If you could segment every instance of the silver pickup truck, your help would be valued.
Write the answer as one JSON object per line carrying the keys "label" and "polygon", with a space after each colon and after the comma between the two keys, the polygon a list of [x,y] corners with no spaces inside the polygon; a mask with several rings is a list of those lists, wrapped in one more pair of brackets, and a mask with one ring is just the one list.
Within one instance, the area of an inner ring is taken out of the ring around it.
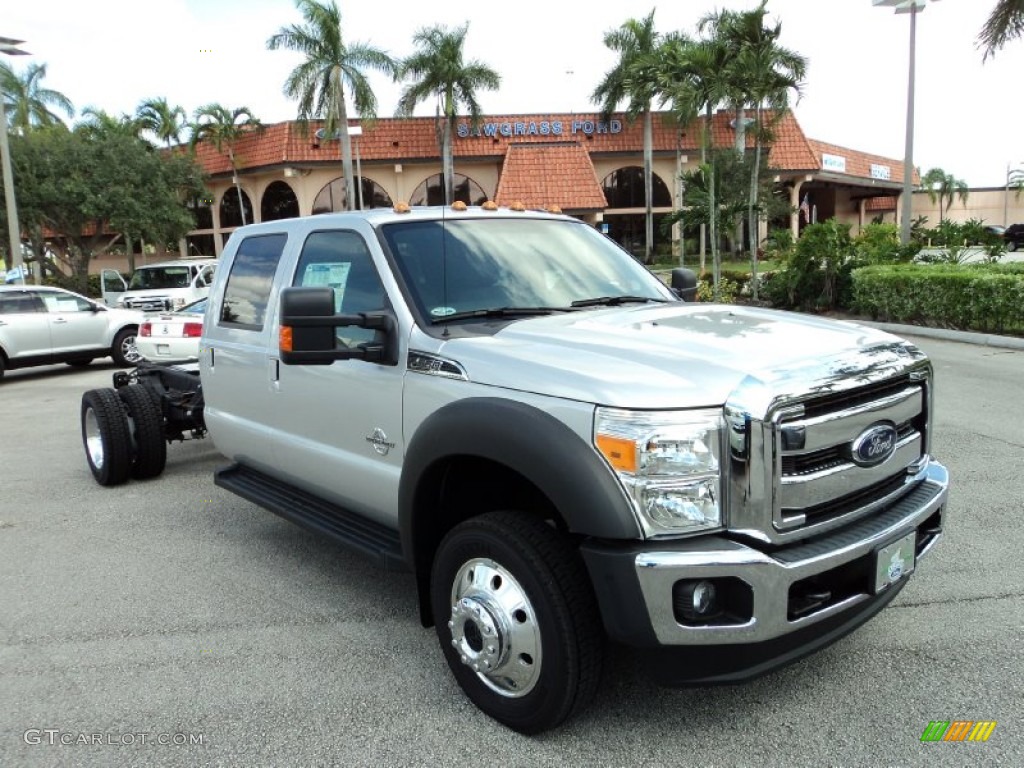
{"label": "silver pickup truck", "polygon": [[680,684],[736,683],[793,661],[848,634],[892,601],[941,536],[948,486],[947,470],[931,457],[933,384],[931,364],[915,345],[873,329],[768,310],[682,301],[693,289],[693,273],[676,272],[670,289],[594,228],[566,216],[531,211],[456,207],[386,209],[273,222],[240,228],[231,236],[214,279],[198,367],[148,366],[115,375],[115,388],[85,392],[82,407],[83,438],[92,474],[104,485],[160,474],[169,440],[210,435],[230,463],[216,474],[217,485],[391,567],[415,574],[422,623],[434,626],[450,670],[469,698],[491,717],[524,734],[548,730],[585,706],[598,686],[607,641],[638,647],[661,683]]}

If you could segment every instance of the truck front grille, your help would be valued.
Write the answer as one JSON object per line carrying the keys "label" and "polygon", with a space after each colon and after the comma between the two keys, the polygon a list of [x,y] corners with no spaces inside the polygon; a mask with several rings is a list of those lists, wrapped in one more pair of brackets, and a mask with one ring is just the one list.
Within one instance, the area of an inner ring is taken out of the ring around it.
{"label": "truck front grille", "polygon": [[[880,349],[868,348],[854,354],[847,366],[823,366],[831,375],[797,381],[785,377],[775,387],[750,384],[737,390],[726,405],[727,437],[729,455],[727,491],[730,530],[735,534],[778,546],[813,537],[878,514],[910,492],[924,476],[929,465],[931,388],[931,366],[915,348],[894,345]],[[856,377],[863,382],[858,386],[847,386]],[[875,357],[882,358],[882,365],[873,366]]]}
{"label": "truck front grille", "polygon": [[[868,514],[882,502],[905,489],[908,476],[919,470],[926,455],[927,395],[925,382],[904,376],[861,388],[811,399],[783,411],[783,416],[776,421],[772,443],[774,450],[774,487],[773,524],[777,531],[794,531],[806,526],[820,528],[828,522],[847,522]],[[874,466],[866,466],[855,454],[856,440],[879,425],[895,428],[895,444],[886,460]]]}

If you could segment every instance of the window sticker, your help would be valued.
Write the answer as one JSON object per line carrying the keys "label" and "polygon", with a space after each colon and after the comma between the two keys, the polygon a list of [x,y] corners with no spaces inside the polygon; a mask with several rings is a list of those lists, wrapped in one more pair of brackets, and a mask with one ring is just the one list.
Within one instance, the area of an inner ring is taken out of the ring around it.
{"label": "window sticker", "polygon": [[335,313],[340,313],[352,262],[340,262],[338,263],[313,263],[306,266],[301,279],[301,285],[306,287],[311,286],[328,286],[334,288]]}

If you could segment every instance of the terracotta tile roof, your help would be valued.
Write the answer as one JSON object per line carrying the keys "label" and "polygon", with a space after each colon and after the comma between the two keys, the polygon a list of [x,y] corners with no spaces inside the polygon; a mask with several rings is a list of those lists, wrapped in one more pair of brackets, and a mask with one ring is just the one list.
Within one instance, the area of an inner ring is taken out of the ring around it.
{"label": "terracotta tile roof", "polygon": [[883,197],[876,197],[867,199],[865,207],[866,211],[880,211],[884,212],[891,211],[895,211],[897,207],[897,198],[893,196],[887,196]]}
{"label": "terracotta tile roof", "polygon": [[556,206],[567,212],[575,212],[604,210],[607,204],[589,154],[578,142],[552,142],[543,144],[527,143],[509,145],[503,164],[495,197],[497,204],[505,206],[521,200],[529,209]]}
{"label": "terracotta tile roof", "polygon": [[[461,158],[502,158],[512,144],[547,144],[553,141],[575,141],[593,155],[610,154],[635,155],[643,146],[641,118],[629,123],[622,114],[613,114],[606,123],[595,113],[484,116],[479,135],[458,136],[453,141],[454,155]],[[315,133],[322,123],[310,123],[306,132],[296,121],[266,125],[262,132],[242,137],[234,148],[241,170],[274,167],[292,164],[312,165],[337,161],[341,154],[338,140],[317,140]],[[404,119],[384,118],[363,125],[363,134],[356,139],[362,162],[403,162],[440,158],[433,117]],[[773,166],[783,170],[811,171],[820,168],[820,157],[816,157],[792,113],[786,113],[775,128],[775,141],[769,156]],[[653,115],[652,133],[654,153],[674,153],[677,147],[688,154],[698,153],[703,124],[699,120],[685,127],[680,138],[677,124],[668,112],[658,112]],[[231,172],[226,150],[219,152],[206,140],[196,146],[196,158],[211,176]],[[711,131],[714,145],[719,148],[734,144],[731,112],[720,111],[713,115]],[[468,118],[460,118],[458,122],[468,134]],[[753,146],[752,138],[748,137],[748,146]],[[609,127],[619,128],[614,134]]]}
{"label": "terracotta tile roof", "polygon": [[[827,154],[845,158],[845,175],[866,179],[872,179],[871,166],[875,165],[889,168],[889,178],[883,180],[899,184],[903,183],[904,160],[883,157],[812,139],[807,140],[817,159],[816,168],[822,169],[822,155]],[[920,183],[919,174],[915,171],[912,181],[916,184]]]}

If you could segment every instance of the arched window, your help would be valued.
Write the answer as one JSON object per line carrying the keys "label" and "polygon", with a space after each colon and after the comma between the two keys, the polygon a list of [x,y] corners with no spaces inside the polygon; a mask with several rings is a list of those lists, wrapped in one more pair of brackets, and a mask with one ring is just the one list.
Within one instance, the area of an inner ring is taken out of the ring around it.
{"label": "arched window", "polygon": [[[345,203],[345,186],[343,177],[338,177],[327,184],[318,193],[313,204],[312,215],[335,212],[346,210]],[[389,195],[380,184],[367,177],[356,177],[356,183],[361,185],[363,209],[392,207],[393,203]]]}
{"label": "arched window", "polygon": [[196,220],[195,230],[206,230],[213,229],[213,219],[211,207],[213,201],[213,197],[210,193],[205,193],[201,196],[192,198],[188,203],[188,207],[194,215]]}
{"label": "arched window", "polygon": [[[225,191],[220,204],[220,225],[223,229],[241,226],[243,222],[239,205],[239,188],[233,185]],[[245,223],[254,223],[251,202],[246,192],[242,189],[241,194],[245,212]]]}
{"label": "arched window", "polygon": [[281,219],[299,217],[299,207],[296,195],[290,186],[285,182],[279,180],[271,183],[264,192],[261,202],[261,221],[271,221]]}
{"label": "arched window", "polygon": [[[413,206],[434,205],[444,205],[444,190],[442,174],[436,174],[427,178],[415,189],[410,197],[409,204]],[[488,198],[479,184],[463,174],[455,173],[454,178],[454,200],[462,201],[468,205],[478,206],[487,201]]]}
{"label": "arched window", "polygon": [[[616,170],[606,176],[602,183],[602,187],[609,208],[613,209],[628,208],[645,208],[644,182],[643,169],[638,166],[628,166]],[[652,207],[672,207],[671,198],[668,188],[658,175],[652,173],[652,192],[653,196]]]}

